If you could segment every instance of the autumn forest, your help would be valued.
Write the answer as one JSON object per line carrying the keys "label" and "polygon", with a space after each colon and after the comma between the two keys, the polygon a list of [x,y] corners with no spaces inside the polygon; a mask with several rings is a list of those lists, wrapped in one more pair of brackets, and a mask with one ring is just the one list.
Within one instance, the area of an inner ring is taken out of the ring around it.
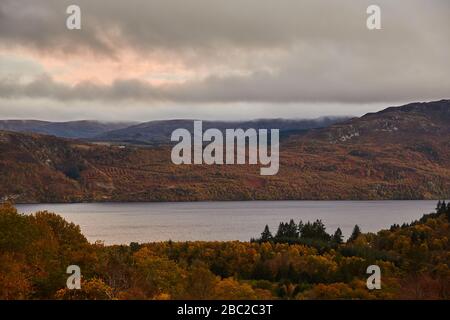
{"label": "autumn forest", "polygon": [[[434,213],[426,214],[419,220],[408,224],[394,225],[388,230],[382,230],[375,234],[367,233],[355,226],[352,234],[345,242],[339,229],[329,235],[320,220],[313,222],[282,222],[274,235],[266,225],[260,236],[248,242],[164,242],[107,246],[100,242],[89,243],[80,231],[79,227],[50,212],[37,212],[31,215],[19,214],[12,204],[3,204],[0,211],[0,299],[450,299],[450,204],[439,202]],[[66,268],[70,265],[79,265],[82,273],[81,290],[69,290],[66,286]],[[368,290],[366,286],[366,269],[368,265],[378,265],[382,273],[380,290]]]}

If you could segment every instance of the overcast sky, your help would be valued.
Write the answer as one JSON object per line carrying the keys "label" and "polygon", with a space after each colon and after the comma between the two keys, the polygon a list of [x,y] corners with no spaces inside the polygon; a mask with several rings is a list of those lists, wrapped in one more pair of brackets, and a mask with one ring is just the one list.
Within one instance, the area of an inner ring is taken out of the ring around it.
{"label": "overcast sky", "polygon": [[[89,119],[110,120],[147,120],[173,118],[236,119],[280,117],[291,118],[308,118],[329,115],[358,115],[409,102],[450,98],[450,0],[340,0],[68,0],[0,0],[0,118],[59,120]],[[82,30],[67,30],[66,25],[66,7],[71,4],[80,5],[82,14]],[[382,30],[369,31],[366,27],[366,9],[371,3],[381,6]]]}

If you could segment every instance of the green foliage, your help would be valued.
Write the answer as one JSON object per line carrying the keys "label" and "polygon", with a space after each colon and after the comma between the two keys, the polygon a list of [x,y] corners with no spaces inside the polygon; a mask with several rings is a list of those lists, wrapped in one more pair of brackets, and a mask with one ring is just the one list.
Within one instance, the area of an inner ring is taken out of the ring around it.
{"label": "green foliage", "polygon": [[272,234],[269,229],[268,225],[266,225],[264,230],[261,234],[261,238],[259,239],[261,242],[265,242],[273,240],[273,238]]}
{"label": "green foliage", "polygon": [[445,201],[445,199],[443,202],[439,201],[436,208],[436,214],[439,215],[445,215],[450,222],[450,201],[447,205]]}
{"label": "green foliage", "polygon": [[342,232],[340,228],[337,228],[337,229],[333,235],[331,241],[337,244],[338,244],[338,245],[343,243],[343,236]]}
{"label": "green foliage", "polygon": [[359,226],[357,225],[355,225],[351,235],[348,240],[350,242],[352,242],[358,239],[358,238],[361,234],[361,230]]}
{"label": "green foliage", "polygon": [[[312,223],[308,221],[305,225],[301,220],[297,226],[292,218],[288,223],[280,222],[277,232],[273,237],[267,225],[262,233],[260,238],[250,240],[253,242],[264,242],[271,241],[277,243],[303,244],[317,248],[321,250],[328,249],[341,243],[342,243],[342,233],[339,228],[338,235],[334,238],[326,232],[326,228],[321,220],[317,220]],[[341,235],[339,239],[339,231]]]}
{"label": "green foliage", "polygon": [[278,241],[283,241],[294,240],[298,239],[299,235],[299,230],[293,219],[291,219],[289,223],[280,223],[278,230],[276,234],[275,239]]}
{"label": "green foliage", "polygon": [[315,222],[311,223],[309,221],[305,224],[300,223],[299,229],[300,233],[300,238],[307,239],[315,239],[324,241],[328,241],[332,238],[331,237],[326,231],[325,227],[321,220],[316,220]]}

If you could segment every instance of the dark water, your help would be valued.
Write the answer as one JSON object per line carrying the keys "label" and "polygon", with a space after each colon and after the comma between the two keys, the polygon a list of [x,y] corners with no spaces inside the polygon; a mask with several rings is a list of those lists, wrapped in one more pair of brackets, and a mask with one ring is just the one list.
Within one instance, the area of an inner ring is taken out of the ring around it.
{"label": "dark water", "polygon": [[280,221],[287,221],[292,218],[297,222],[320,219],[324,222],[329,233],[334,232],[337,227],[341,228],[345,236],[349,236],[355,224],[359,225],[364,232],[374,232],[386,228],[395,223],[411,222],[426,213],[432,212],[436,205],[436,201],[255,201],[251,202],[208,202],[164,203],[101,203],[18,205],[18,210],[26,214],[41,210],[48,210],[59,214],[68,220],[80,225],[82,232],[90,241],[103,240],[107,244],[127,244],[131,242],[146,242],[172,240],[176,241],[197,240],[238,240],[247,241],[252,237],[258,237],[267,223],[274,233]]}

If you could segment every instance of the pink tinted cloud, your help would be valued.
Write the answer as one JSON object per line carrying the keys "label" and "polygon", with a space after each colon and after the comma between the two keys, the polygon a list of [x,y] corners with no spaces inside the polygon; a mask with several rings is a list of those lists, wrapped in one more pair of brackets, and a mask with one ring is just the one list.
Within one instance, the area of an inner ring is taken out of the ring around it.
{"label": "pink tinted cloud", "polygon": [[175,84],[183,83],[190,80],[201,79],[207,76],[204,70],[190,68],[180,59],[176,57],[161,53],[156,53],[144,55],[126,49],[119,52],[113,57],[108,57],[96,55],[88,52],[68,56],[59,54],[52,54],[39,52],[25,48],[17,48],[0,48],[0,55],[8,55],[33,61],[42,67],[45,71],[54,81],[63,83],[69,85],[75,85],[87,81],[97,84],[108,85],[112,83],[116,80],[129,79],[137,79],[155,86]]}

